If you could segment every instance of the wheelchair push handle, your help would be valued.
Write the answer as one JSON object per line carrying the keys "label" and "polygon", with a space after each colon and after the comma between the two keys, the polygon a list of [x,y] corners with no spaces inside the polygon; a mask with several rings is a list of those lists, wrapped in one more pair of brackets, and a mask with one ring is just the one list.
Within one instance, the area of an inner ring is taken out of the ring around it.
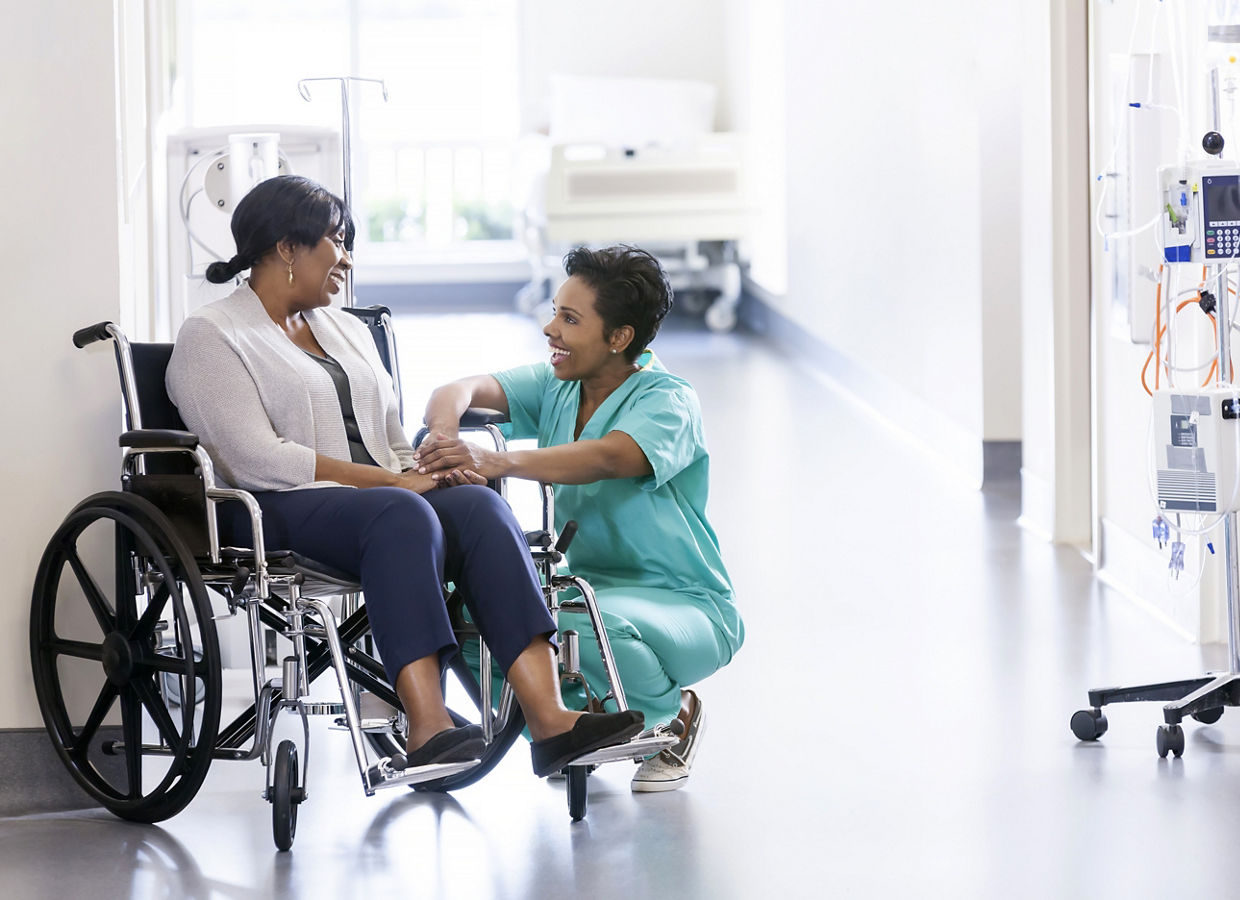
{"label": "wheelchair push handle", "polygon": [[109,339],[113,336],[109,330],[114,325],[109,320],[77,330],[73,335],[72,339],[74,346],[80,349],[92,343]]}

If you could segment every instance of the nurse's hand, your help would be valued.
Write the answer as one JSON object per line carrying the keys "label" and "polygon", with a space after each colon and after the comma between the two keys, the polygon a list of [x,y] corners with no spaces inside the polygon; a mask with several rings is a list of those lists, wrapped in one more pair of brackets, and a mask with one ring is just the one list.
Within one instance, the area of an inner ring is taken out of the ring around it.
{"label": "nurse's hand", "polygon": [[415,451],[414,463],[419,473],[430,474],[459,470],[462,474],[466,470],[482,478],[483,482],[497,474],[497,457],[495,453],[470,442],[448,437],[442,433],[436,433],[433,440],[424,441]]}

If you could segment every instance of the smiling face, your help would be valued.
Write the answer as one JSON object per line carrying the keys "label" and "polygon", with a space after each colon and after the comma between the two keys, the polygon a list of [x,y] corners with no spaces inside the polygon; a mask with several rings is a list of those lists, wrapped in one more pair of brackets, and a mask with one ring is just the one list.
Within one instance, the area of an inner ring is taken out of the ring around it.
{"label": "smiling face", "polygon": [[333,296],[343,291],[347,273],[352,267],[351,257],[345,247],[345,231],[341,228],[324,236],[312,248],[298,247],[294,258],[294,284],[301,283],[303,296],[308,300],[313,296],[314,302],[308,303],[309,307],[330,305]]}
{"label": "smiling face", "polygon": [[570,277],[562,285],[553,301],[555,312],[553,317],[544,327],[543,332],[548,338],[551,355],[550,361],[556,377],[562,380],[583,380],[599,374],[606,368],[625,364],[621,353],[611,354],[612,349],[622,350],[627,341],[623,335],[612,334],[608,340],[602,318],[595,309],[595,291],[578,277]]}

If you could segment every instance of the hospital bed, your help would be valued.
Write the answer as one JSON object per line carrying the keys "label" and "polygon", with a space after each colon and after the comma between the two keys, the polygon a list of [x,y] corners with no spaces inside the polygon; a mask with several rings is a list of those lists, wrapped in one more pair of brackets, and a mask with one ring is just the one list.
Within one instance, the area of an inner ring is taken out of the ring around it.
{"label": "hospital bed", "polygon": [[549,86],[549,121],[547,135],[528,135],[518,142],[515,168],[518,230],[530,258],[532,278],[516,295],[519,308],[529,313],[549,303],[565,277],[559,260],[574,245],[635,244],[653,253],[663,262],[681,305],[705,314],[707,326],[723,332],[735,326],[741,283],[739,248],[748,233],[753,205],[747,172],[745,135],[713,131],[716,87],[703,83],[671,80],[553,76]]}

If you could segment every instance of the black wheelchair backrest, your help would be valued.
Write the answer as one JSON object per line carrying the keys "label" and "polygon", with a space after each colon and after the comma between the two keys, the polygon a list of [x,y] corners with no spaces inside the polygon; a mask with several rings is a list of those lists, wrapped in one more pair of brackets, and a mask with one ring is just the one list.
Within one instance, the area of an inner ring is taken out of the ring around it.
{"label": "black wheelchair backrest", "polygon": [[375,305],[367,307],[342,308],[344,312],[348,313],[359,319],[369,330],[381,361],[393,381],[400,419],[403,424],[403,399],[400,384],[399,364],[396,352],[390,309],[384,306]]}
{"label": "black wheelchair backrest", "polygon": [[[165,385],[165,376],[174,345],[170,343],[132,343],[130,346],[141,425],[145,429],[156,429],[188,431],[180,416],[179,412],[168,396]],[[132,414],[127,408],[127,422],[130,429],[135,427]]]}

